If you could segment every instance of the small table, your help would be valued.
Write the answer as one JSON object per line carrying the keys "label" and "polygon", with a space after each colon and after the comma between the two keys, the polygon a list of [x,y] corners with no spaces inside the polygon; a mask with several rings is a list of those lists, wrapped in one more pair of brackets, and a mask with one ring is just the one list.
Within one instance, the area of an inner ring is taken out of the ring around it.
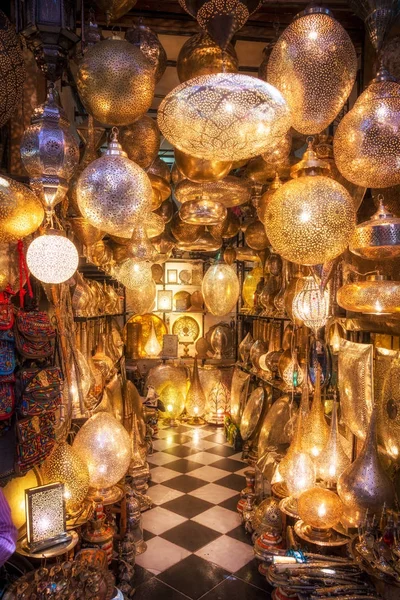
{"label": "small table", "polygon": [[67,532],[71,535],[71,539],[41,551],[35,552],[31,552],[23,545],[26,541],[26,537],[25,537],[18,541],[16,550],[17,554],[25,557],[33,561],[42,561],[43,559],[50,560],[61,556],[67,553],[67,560],[71,559],[73,556],[73,550],[79,542],[79,535],[75,530]]}

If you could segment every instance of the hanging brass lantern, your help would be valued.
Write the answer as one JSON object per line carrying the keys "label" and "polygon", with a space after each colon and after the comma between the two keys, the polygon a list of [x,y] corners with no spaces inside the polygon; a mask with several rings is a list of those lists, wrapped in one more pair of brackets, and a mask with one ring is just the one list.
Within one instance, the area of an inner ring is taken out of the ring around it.
{"label": "hanging brass lantern", "polygon": [[183,204],[179,212],[179,216],[183,222],[196,225],[198,224],[203,225],[214,225],[224,221],[227,215],[227,210],[221,203],[206,199],[200,199],[187,202]]}
{"label": "hanging brass lantern", "polygon": [[90,163],[80,176],[77,186],[77,194],[79,206],[83,216],[93,225],[108,233],[125,237],[131,236],[134,225],[141,220],[145,220],[151,208],[152,187],[147,174],[137,165],[128,159],[117,139],[117,132],[113,131],[107,150],[102,157]]}
{"label": "hanging brass lantern", "polygon": [[184,180],[177,184],[175,188],[175,195],[178,201],[183,203],[201,198],[210,200],[221,203],[227,208],[241,205],[249,201],[251,196],[251,183],[246,179],[233,176],[228,176],[222,180],[209,183],[195,183],[188,180]]}
{"label": "hanging brass lantern", "polygon": [[320,328],[324,327],[328,319],[329,313],[329,296],[327,291],[322,291],[315,281],[313,277],[309,276],[301,287],[300,291],[293,297],[292,309],[294,318],[313,330],[316,336]]}
{"label": "hanging brass lantern", "polygon": [[228,209],[227,213],[227,217],[223,221],[216,225],[210,227],[210,231],[213,235],[217,237],[221,237],[224,239],[229,239],[237,235],[239,231],[240,227],[240,222],[238,216]]}
{"label": "hanging brass lantern", "polygon": [[340,307],[353,312],[361,312],[367,314],[400,314],[400,281],[391,281],[386,279],[381,275],[368,275],[365,281],[360,281],[343,285],[337,292],[337,301]]}
{"label": "hanging brass lantern", "polygon": [[275,192],[278,189],[282,186],[282,182],[280,179],[278,174],[276,174],[275,178],[269,186],[267,191],[263,193],[258,203],[257,208],[257,214],[260,221],[264,223],[268,206],[269,200]]}
{"label": "hanging brass lantern", "polygon": [[189,225],[184,223],[177,212],[172,219],[171,224],[171,232],[172,234],[178,242],[191,243],[196,241],[200,236],[204,230],[203,226],[199,225]]}
{"label": "hanging brass lantern", "polygon": [[190,155],[209,160],[229,161],[250,158],[267,150],[273,138],[285,135],[290,126],[290,114],[286,103],[281,93],[274,87],[254,77],[232,73],[221,73],[198,77],[180,85],[167,95],[158,109],[158,122],[161,132],[173,146]]}
{"label": "hanging brass lantern", "polygon": [[245,308],[250,309],[254,308],[254,296],[258,285],[260,281],[263,276],[263,270],[261,266],[256,266],[255,268],[248,272],[244,280],[243,284],[242,293],[242,297],[245,303]]}
{"label": "hanging brass lantern", "polygon": [[281,186],[269,199],[264,221],[266,233],[275,251],[289,261],[305,265],[314,265],[328,262],[343,252],[347,246],[355,228],[356,218],[353,200],[345,188],[334,180],[324,174],[329,174],[329,165],[317,158],[310,141],[302,161],[293,166],[291,172],[295,178]]}
{"label": "hanging brass lantern", "polygon": [[222,3],[217,0],[178,0],[183,9],[196,19],[199,24],[208,34],[220,48],[226,49],[235,32],[239,30],[246,22],[250,15],[258,9],[261,4],[261,0],[226,0]]}
{"label": "hanging brass lantern", "polygon": [[364,258],[372,260],[378,260],[394,258],[400,255],[400,218],[396,217],[388,211],[384,205],[383,196],[379,194],[378,199],[379,204],[377,212],[369,220],[357,225],[353,234],[349,247],[350,251],[355,254]]}
{"label": "hanging brass lantern", "polygon": [[155,82],[158,83],[165,71],[167,66],[167,55],[156,33],[153,31],[143,23],[142,19],[139,19],[137,26],[136,24],[126,32],[125,39],[139,49],[151,64],[154,74]]}
{"label": "hanging brass lantern", "polygon": [[130,159],[144,169],[150,166],[153,161],[156,157],[158,153],[160,145],[160,134],[155,120],[145,115],[131,124],[120,129],[120,143]]}
{"label": "hanging brass lantern", "polygon": [[25,130],[21,141],[20,150],[22,162],[30,178],[30,186],[42,202],[45,209],[50,210],[64,198],[68,190],[68,182],[72,176],[78,164],[79,158],[79,151],[77,142],[69,130],[70,124],[64,111],[56,101],[54,88],[53,84],[50,84],[45,103],[35,108],[31,120],[31,125]]}
{"label": "hanging brass lantern", "polygon": [[205,33],[199,33],[190,37],[183,45],[179,53],[177,61],[177,70],[179,79],[181,83],[198,76],[224,72],[238,72],[238,58],[234,48],[230,43],[224,51]]}
{"label": "hanging brass lantern", "polygon": [[218,181],[225,178],[229,173],[232,167],[232,163],[223,161],[207,160],[190,156],[175,148],[174,153],[176,166],[185,178],[197,183],[205,183],[214,181]]}
{"label": "hanging brass lantern", "polygon": [[22,96],[22,92],[25,75],[25,66],[19,39],[12,24],[4,13],[0,10],[0,50],[1,54],[0,67],[0,78],[2,83],[0,93],[0,128],[10,119],[19,103]]}
{"label": "hanging brass lantern", "polygon": [[370,40],[377,53],[381,52],[382,45],[386,35],[389,31],[399,13],[399,6],[397,0],[369,0],[366,2],[363,0],[349,0],[349,4],[351,8],[364,22],[370,38]]}
{"label": "hanging brass lantern", "polygon": [[313,134],[321,132],[335,119],[349,96],[354,84],[357,72],[357,56],[349,35],[328,9],[312,5],[296,16],[294,20],[284,31],[274,46],[269,59],[267,73],[268,82],[281,91],[291,111],[292,125],[296,131],[305,134]]}
{"label": "hanging brass lantern", "polygon": [[400,172],[398,166],[400,162],[400,84],[384,69],[380,69],[376,77],[363,93],[359,97],[353,107],[344,117],[339,124],[334,137],[334,154],[337,167],[342,175],[351,182],[361,186],[375,188],[384,188],[400,184]]}
{"label": "hanging brass lantern", "polygon": [[147,170],[148,175],[155,175],[164,180],[168,184],[171,180],[171,175],[170,170],[168,164],[164,161],[158,156],[153,160],[150,166]]}
{"label": "hanging brass lantern", "polygon": [[314,397],[311,406],[310,411],[305,421],[302,439],[302,447],[303,451],[308,453],[313,459],[317,458],[325,447],[329,437],[329,428],[325,419],[324,409],[321,397],[321,370],[318,365],[314,393]]}
{"label": "hanging brass lantern", "polygon": [[255,220],[246,227],[245,234],[245,242],[251,249],[259,251],[263,250],[269,247],[270,243],[265,232],[265,228],[262,222],[258,220]]}
{"label": "hanging brass lantern", "polygon": [[136,4],[137,0],[95,0],[95,4],[100,10],[106,14],[107,24],[112,20],[113,21],[117,20],[124,15]]}
{"label": "hanging brass lantern", "polygon": [[218,316],[224,316],[233,311],[238,300],[240,289],[238,278],[236,273],[232,267],[222,262],[218,262],[207,270],[202,283],[202,292],[204,299],[206,305],[211,314]]}
{"label": "hanging brass lantern", "polygon": [[280,164],[288,158],[291,151],[292,143],[292,136],[290,130],[285,136],[278,138],[272,142],[268,150],[262,154],[263,160],[271,165],[276,164]]}
{"label": "hanging brass lantern", "polygon": [[127,41],[116,37],[111,37],[106,40],[100,42],[86,52],[80,64],[76,80],[79,96],[87,111],[96,119],[105,125],[128,125],[132,123],[148,111],[153,100],[155,83],[153,70],[151,64],[138,48]]}
{"label": "hanging brass lantern", "polygon": [[337,415],[337,403],[335,398],[332,412],[330,432],[328,440],[318,457],[317,464],[317,476],[328,485],[336,484],[339,477],[350,464],[350,460],[343,448],[340,439],[340,435],[338,430]]}
{"label": "hanging brass lantern", "polygon": [[31,234],[38,229],[44,218],[44,210],[39,200],[31,190],[22,184],[4,175],[0,175],[0,243],[9,242],[15,242]]}
{"label": "hanging brass lantern", "polygon": [[341,475],[338,480],[337,489],[340,498],[345,506],[351,513],[356,524],[361,522],[367,510],[370,516],[380,516],[384,505],[389,509],[393,507],[395,499],[395,493],[392,481],[385,471],[378,454],[377,445],[376,420],[376,409],[373,409],[366,438],[361,451],[356,459]]}

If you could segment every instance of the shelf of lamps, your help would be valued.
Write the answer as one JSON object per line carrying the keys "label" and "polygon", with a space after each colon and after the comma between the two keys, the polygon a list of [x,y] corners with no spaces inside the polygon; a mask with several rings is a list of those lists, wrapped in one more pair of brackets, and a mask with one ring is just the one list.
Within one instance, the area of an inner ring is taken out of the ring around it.
{"label": "shelf of lamps", "polygon": [[106,314],[84,317],[86,316],[74,316],[74,321],[77,322],[85,322],[91,320],[95,320],[110,317],[110,318],[117,317],[125,316],[129,314],[131,314],[126,312],[124,313]]}

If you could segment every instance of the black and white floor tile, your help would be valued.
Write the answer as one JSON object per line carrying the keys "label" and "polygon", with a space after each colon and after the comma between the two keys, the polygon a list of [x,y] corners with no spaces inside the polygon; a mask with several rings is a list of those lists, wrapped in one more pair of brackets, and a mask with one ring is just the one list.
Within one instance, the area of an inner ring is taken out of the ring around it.
{"label": "black and white floor tile", "polygon": [[143,514],[144,537],[147,543],[147,551],[136,558],[136,600],[243,600],[270,599],[272,589],[258,572],[250,536],[245,533],[236,510],[240,490],[245,487],[244,472],[248,466],[241,460],[241,455],[226,443],[223,431],[212,426],[194,427],[181,425],[173,428],[160,428],[158,438],[154,443],[154,453],[148,458],[151,469],[151,481],[148,493],[154,504],[153,508]]}

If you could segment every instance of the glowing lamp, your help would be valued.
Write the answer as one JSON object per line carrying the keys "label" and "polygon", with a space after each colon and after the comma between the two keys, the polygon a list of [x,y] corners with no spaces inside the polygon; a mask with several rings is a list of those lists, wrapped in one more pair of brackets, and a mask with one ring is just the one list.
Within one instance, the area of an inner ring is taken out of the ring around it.
{"label": "glowing lamp", "polygon": [[157,293],[157,304],[158,310],[163,311],[171,311],[172,309],[172,298],[173,294],[172,290],[159,290]]}
{"label": "glowing lamp", "polygon": [[123,426],[109,413],[101,412],[92,416],[82,427],[76,436],[72,447],[86,463],[89,471],[90,487],[89,493],[90,497],[101,496],[106,505],[114,502],[121,497],[121,489],[115,486],[119,480],[123,478],[129,468],[131,457],[131,442],[129,434]]}
{"label": "glowing lamp", "polygon": [[185,404],[187,413],[190,417],[194,418],[194,422],[199,422],[199,420],[205,412],[206,404],[206,398],[200,381],[198,369],[197,357],[195,357],[194,362],[192,376],[186,398],[186,402]]}
{"label": "glowing lamp", "polygon": [[150,358],[156,358],[160,354],[161,350],[161,346],[157,338],[154,326],[153,320],[151,320],[151,329],[150,334],[144,347],[145,354]]}
{"label": "glowing lamp", "polygon": [[66,518],[64,492],[64,485],[61,483],[54,483],[29,489],[25,491],[25,501],[27,520],[27,544],[29,549],[33,552],[37,552],[66,541],[70,539],[70,535],[66,531]]}
{"label": "glowing lamp", "polygon": [[179,388],[172,383],[168,383],[163,389],[160,394],[160,399],[164,405],[166,410],[163,415],[165,419],[169,420],[170,427],[176,424],[176,420],[181,414],[184,410],[185,406],[185,398]]}
{"label": "glowing lamp", "polygon": [[79,256],[76,247],[70,240],[57,230],[49,229],[45,234],[33,240],[28,248],[26,256],[27,264],[30,271],[40,282],[51,284],[59,284],[64,282],[71,278],[77,269],[79,261]]}
{"label": "glowing lamp", "polygon": [[329,315],[329,298],[327,290],[322,291],[315,281],[313,277],[310,276],[297,294],[293,298],[292,310],[294,318],[299,320],[312,330],[317,335],[319,329],[323,327],[326,323]]}
{"label": "glowing lamp", "polygon": [[208,395],[207,400],[206,418],[207,422],[218,425],[223,425],[225,414],[228,409],[229,403],[229,394],[227,389],[221,381],[218,381],[213,387]]}
{"label": "glowing lamp", "polygon": [[115,276],[123,285],[129,289],[133,289],[149,285],[152,280],[151,264],[148,262],[137,262],[132,259],[128,259],[119,266],[115,268]]}
{"label": "glowing lamp", "polygon": [[302,450],[306,452],[314,459],[318,458],[327,443],[329,435],[329,429],[325,419],[324,408],[321,399],[321,389],[320,385],[321,375],[321,370],[318,365],[317,370],[316,379],[313,399],[310,411],[305,421],[304,427],[304,431],[302,439]]}
{"label": "glowing lamp", "polygon": [[261,266],[258,266],[253,269],[247,273],[243,283],[242,294],[242,298],[245,303],[244,309],[250,310],[250,309],[254,308],[254,297],[257,287],[257,286],[263,275],[263,270]]}
{"label": "glowing lamp", "polygon": [[350,464],[350,460],[343,449],[341,444],[337,421],[337,402],[335,401],[333,405],[330,433],[326,444],[319,456],[317,462],[317,476],[322,480],[330,487],[337,482],[338,479],[341,474]]}
{"label": "glowing lamp", "polygon": [[312,459],[306,452],[299,452],[294,455],[289,468],[287,469],[285,477],[285,482],[290,495],[297,499],[304,491],[309,489],[314,485],[316,477],[316,470]]}
{"label": "glowing lamp", "polygon": [[[297,506],[299,515],[302,522],[297,524],[308,538],[315,543],[325,545],[324,542],[328,542],[330,537],[330,529],[336,525],[339,521],[343,512],[343,505],[337,494],[329,490],[318,487],[313,487],[299,496]],[[349,538],[345,538],[346,543]]]}
{"label": "glowing lamp", "polygon": [[233,311],[239,297],[240,290],[239,281],[236,273],[230,265],[218,262],[210,267],[203,278],[202,287],[202,291],[205,303],[208,309],[213,315],[220,316],[226,315]]}
{"label": "glowing lamp", "polygon": [[55,446],[52,452],[43,465],[42,470],[44,481],[46,483],[60,482],[64,484],[64,495],[67,511],[71,513],[77,512],[81,507],[89,489],[89,474],[87,466],[85,462],[71,446],[65,442],[61,442]]}

